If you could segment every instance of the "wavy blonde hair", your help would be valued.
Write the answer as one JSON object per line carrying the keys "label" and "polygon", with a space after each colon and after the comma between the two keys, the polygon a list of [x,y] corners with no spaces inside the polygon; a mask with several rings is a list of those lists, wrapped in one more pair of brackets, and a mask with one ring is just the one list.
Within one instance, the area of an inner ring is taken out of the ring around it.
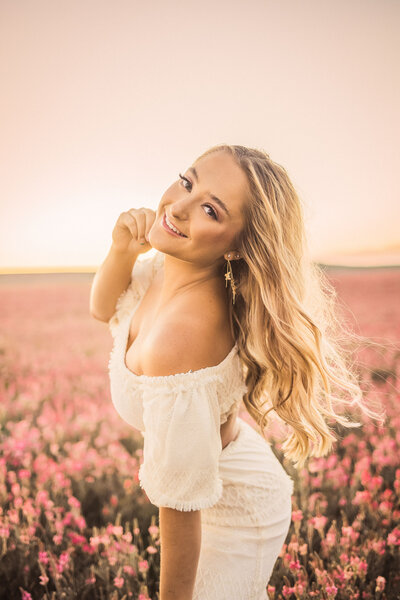
{"label": "wavy blonde hair", "polygon": [[[338,333],[343,328],[336,314],[335,291],[320,267],[308,258],[302,205],[286,170],[271,160],[266,152],[245,146],[221,144],[210,148],[198,157],[196,161],[214,152],[224,151],[230,154],[246,175],[249,186],[250,196],[244,204],[244,226],[236,241],[241,258],[231,263],[236,285],[236,298],[234,306],[230,301],[230,317],[241,360],[245,370],[245,379],[248,391],[244,398],[246,409],[260,427],[262,435],[269,422],[268,414],[272,409],[289,426],[290,434],[281,446],[284,455],[294,462],[296,468],[303,466],[309,456],[324,456],[331,451],[336,438],[326,420],[331,419],[347,427],[360,427],[361,423],[352,421],[336,413],[332,401],[338,401],[343,405],[358,405],[368,417],[383,419],[383,414],[374,413],[362,403],[363,394],[344,347],[340,346]],[[351,399],[345,399],[345,393],[350,394]]]}

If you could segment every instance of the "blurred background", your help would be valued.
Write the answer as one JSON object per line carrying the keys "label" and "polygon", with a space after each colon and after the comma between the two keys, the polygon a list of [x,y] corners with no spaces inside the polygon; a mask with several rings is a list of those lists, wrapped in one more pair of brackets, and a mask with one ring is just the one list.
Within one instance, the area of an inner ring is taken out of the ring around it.
{"label": "blurred background", "polygon": [[[90,316],[89,297],[94,274],[110,249],[114,224],[122,211],[145,206],[155,210],[166,188],[209,146],[225,142],[261,148],[286,169],[303,203],[311,258],[320,264],[336,294],[338,322],[359,336],[347,340],[348,357],[363,388],[365,405],[386,411],[387,419],[382,426],[351,409],[348,417],[363,424],[359,429],[335,428],[339,441],[328,456],[310,459],[298,472],[281,451],[288,430],[272,411],[265,434],[280,461],[294,480],[293,522],[271,578],[271,598],[400,599],[400,466],[399,368],[400,362],[400,149],[399,0],[260,0],[144,1],[132,0],[0,0],[0,529],[0,600],[97,600],[101,598],[158,600],[159,564],[158,512],[139,485],[138,474],[143,458],[143,437],[120,418],[112,403],[107,366],[113,346],[108,324]],[[257,428],[243,404],[239,416]]]}
{"label": "blurred background", "polygon": [[259,147],[286,168],[304,205],[312,259],[328,264],[367,266],[400,264],[400,203],[399,199],[400,73],[398,68],[400,3],[396,0],[287,1],[251,0],[245,3],[225,0],[196,2],[120,0],[116,3],[103,0],[37,1],[0,0],[0,65],[3,83],[0,101],[0,273],[50,272],[94,272],[105,257],[111,243],[111,232],[120,212],[143,205],[155,210],[165,189],[209,146],[223,142]]}

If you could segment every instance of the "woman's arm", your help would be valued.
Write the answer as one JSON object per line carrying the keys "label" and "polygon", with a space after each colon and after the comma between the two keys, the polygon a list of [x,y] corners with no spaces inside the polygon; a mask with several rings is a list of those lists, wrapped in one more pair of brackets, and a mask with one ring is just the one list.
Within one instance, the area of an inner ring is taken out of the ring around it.
{"label": "woman's arm", "polygon": [[159,510],[160,530],[160,561],[161,565],[160,582],[160,600],[192,600],[193,593],[201,545],[201,510],[187,511],[181,511],[161,506]]}
{"label": "woman's arm", "polygon": [[105,260],[96,272],[91,288],[90,297],[90,315],[99,320],[108,322],[115,311],[116,303],[120,295],[128,286],[130,282],[132,270],[139,254],[135,253],[118,250],[112,245]]}
{"label": "woman's arm", "polygon": [[138,209],[131,209],[120,214],[112,231],[112,245],[105,260],[96,273],[92,284],[90,296],[90,314],[96,319],[108,322],[114,314],[118,298],[129,285],[132,271],[138,255],[151,249],[151,244],[147,241],[150,228],[154,222],[156,213],[151,209],[142,207]]}
{"label": "woman's arm", "polygon": [[[201,509],[210,507],[218,501],[222,493],[222,482],[219,476],[218,462],[221,450],[220,423],[217,390],[214,382],[206,389],[205,382],[196,389],[193,383],[183,390],[155,386],[144,402],[143,420],[145,425],[144,448],[144,459],[139,472],[140,485],[146,492],[151,502],[159,507],[161,572],[160,577],[160,600],[192,600],[201,548]],[[153,339],[144,366],[145,373],[154,376],[170,375],[200,368],[215,358],[212,349],[215,344],[215,328],[213,323],[206,326],[202,313],[197,319],[191,314],[186,316],[182,312],[174,319],[170,319]],[[154,418],[157,410],[158,417]]]}

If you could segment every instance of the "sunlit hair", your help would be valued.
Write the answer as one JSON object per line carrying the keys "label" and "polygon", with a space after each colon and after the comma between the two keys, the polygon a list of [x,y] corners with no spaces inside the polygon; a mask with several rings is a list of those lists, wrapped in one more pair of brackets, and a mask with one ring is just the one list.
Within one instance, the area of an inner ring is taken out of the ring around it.
{"label": "sunlit hair", "polygon": [[202,154],[197,160],[217,151],[224,151],[230,154],[247,176],[249,195],[244,204],[244,226],[235,243],[242,259],[230,261],[236,285],[236,298],[234,306],[230,301],[230,317],[243,366],[248,390],[243,400],[248,412],[260,427],[262,435],[269,422],[268,414],[272,409],[288,426],[289,435],[282,445],[283,455],[294,462],[296,468],[302,467],[310,456],[326,456],[337,439],[327,421],[330,419],[347,427],[358,427],[362,424],[335,412],[333,404],[358,406],[367,417],[383,419],[383,415],[378,415],[363,404],[363,393],[346,351],[339,341],[339,333],[345,332],[336,312],[336,292],[319,266],[309,258],[301,202],[285,169],[271,160],[268,154],[263,151],[238,145],[222,145],[212,147]]}

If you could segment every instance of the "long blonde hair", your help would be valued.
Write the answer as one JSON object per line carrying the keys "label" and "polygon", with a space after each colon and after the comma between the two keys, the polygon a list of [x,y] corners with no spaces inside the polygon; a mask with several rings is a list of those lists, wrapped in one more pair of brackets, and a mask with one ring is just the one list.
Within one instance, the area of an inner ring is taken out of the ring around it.
{"label": "long blonde hair", "polygon": [[[222,151],[230,153],[247,177],[250,194],[244,205],[244,226],[236,241],[241,258],[231,263],[236,285],[236,298],[234,306],[230,301],[230,317],[245,373],[245,379],[248,391],[244,398],[246,409],[260,427],[262,435],[269,422],[268,414],[272,409],[289,426],[290,434],[281,446],[284,455],[294,462],[296,468],[303,466],[309,456],[324,456],[329,453],[336,438],[326,419],[331,419],[347,427],[359,427],[361,423],[352,421],[336,413],[333,407],[333,400],[351,406],[358,405],[368,417],[383,419],[383,415],[373,412],[362,403],[363,394],[344,347],[340,346],[338,334],[343,328],[336,314],[335,291],[320,267],[309,259],[301,202],[285,169],[271,160],[266,152],[245,146],[221,144],[208,149],[196,161],[214,152]],[[344,397],[346,392],[350,394],[351,400]]]}

